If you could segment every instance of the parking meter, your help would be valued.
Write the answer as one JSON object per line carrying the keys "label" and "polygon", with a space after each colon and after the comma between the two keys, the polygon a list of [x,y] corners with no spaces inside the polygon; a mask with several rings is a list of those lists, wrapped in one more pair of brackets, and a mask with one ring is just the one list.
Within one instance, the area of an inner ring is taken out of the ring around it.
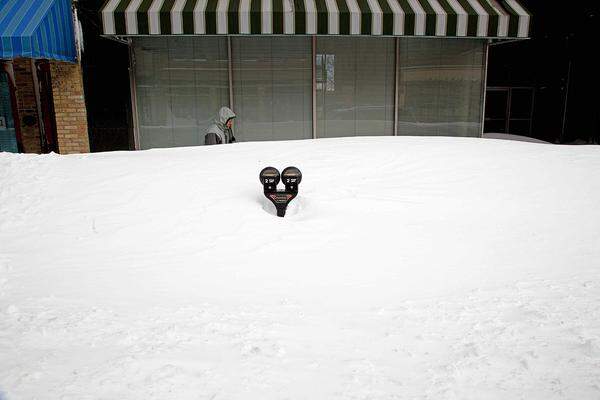
{"label": "parking meter", "polygon": [[[288,167],[284,169],[281,175],[277,169],[273,167],[266,167],[260,172],[259,176],[262,186],[263,184],[264,195],[275,205],[277,212],[277,216],[284,217],[286,212],[287,206],[298,194],[298,186],[302,178],[302,175],[299,169],[295,167]],[[277,189],[277,185],[281,179],[285,186],[285,190]]]}
{"label": "parking meter", "polygon": [[282,181],[285,185],[286,191],[293,192],[297,194],[299,182],[300,184],[302,177],[301,171],[297,168],[291,166],[286,168],[282,171],[281,176]]}
{"label": "parking meter", "polygon": [[260,173],[260,180],[264,187],[265,192],[270,191],[276,191],[276,188],[280,180],[280,173],[276,168],[272,167],[265,167]]}

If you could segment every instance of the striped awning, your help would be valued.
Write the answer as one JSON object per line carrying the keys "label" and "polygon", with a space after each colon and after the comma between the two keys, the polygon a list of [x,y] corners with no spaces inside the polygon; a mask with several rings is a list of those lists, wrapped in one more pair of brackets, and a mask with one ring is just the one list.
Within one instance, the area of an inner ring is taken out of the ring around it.
{"label": "striped awning", "polygon": [[108,0],[101,11],[104,35],[170,35],[295,34],[354,35],[426,36],[453,37],[520,38],[528,37],[530,16],[526,9],[515,0]]}
{"label": "striped awning", "polygon": [[19,57],[39,59],[38,58],[68,61],[76,61],[76,52],[72,10],[70,0],[0,0],[0,59],[13,59]]}

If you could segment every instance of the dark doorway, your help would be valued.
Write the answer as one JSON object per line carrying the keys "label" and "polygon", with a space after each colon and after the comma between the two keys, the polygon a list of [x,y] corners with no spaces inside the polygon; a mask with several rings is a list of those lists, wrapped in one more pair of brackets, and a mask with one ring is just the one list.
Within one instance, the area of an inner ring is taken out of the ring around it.
{"label": "dark doorway", "polygon": [[[526,131],[527,120],[513,121],[499,121],[498,116],[505,113],[508,93],[497,93],[496,88],[532,87],[533,95],[523,95],[519,100],[510,102],[510,119],[518,112],[520,120],[532,111],[528,136],[554,143],[600,143],[600,113],[594,100],[600,90],[600,60],[594,53],[600,33],[600,2],[572,2],[568,4],[543,0],[522,0],[523,5],[532,13],[531,39],[508,43],[498,42],[490,46],[488,68],[488,97],[486,107],[486,132],[504,128],[508,133],[521,134]],[[528,100],[533,96],[535,101]]]}
{"label": "dark doorway", "polygon": [[524,136],[531,136],[532,132],[532,119],[535,100],[535,91],[533,87],[487,87],[486,94],[484,132],[489,133],[507,133]]}
{"label": "dark doorway", "polygon": [[105,0],[81,0],[77,2],[78,14],[83,29],[84,49],[82,56],[82,64],[84,87],[88,120],[90,147],[91,152],[126,150],[134,149],[131,125],[131,108],[129,74],[129,49],[127,45],[101,36],[102,32],[99,11]]}
{"label": "dark doorway", "polygon": [[38,85],[41,113],[41,133],[40,131],[42,153],[58,152],[58,145],[57,141],[55,115],[53,106],[54,102],[52,94],[52,87],[51,80],[50,65],[47,60],[39,60],[35,62],[38,81]]}

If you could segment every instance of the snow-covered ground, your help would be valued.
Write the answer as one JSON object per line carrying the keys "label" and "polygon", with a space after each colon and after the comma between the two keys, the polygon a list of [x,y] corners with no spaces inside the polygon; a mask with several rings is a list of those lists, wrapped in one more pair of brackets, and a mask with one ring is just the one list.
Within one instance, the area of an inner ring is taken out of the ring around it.
{"label": "snow-covered ground", "polygon": [[[68,156],[0,154],[0,400],[33,399],[543,399],[600,399],[600,146],[573,147],[482,139],[382,137],[263,143]],[[280,168],[296,164],[304,174],[299,196],[281,220],[263,197],[257,174],[267,164]]]}
{"label": "snow-covered ground", "polygon": [[483,138],[490,139],[499,139],[508,140],[521,141],[535,143],[549,143],[535,138],[520,135],[501,133],[483,133]]}

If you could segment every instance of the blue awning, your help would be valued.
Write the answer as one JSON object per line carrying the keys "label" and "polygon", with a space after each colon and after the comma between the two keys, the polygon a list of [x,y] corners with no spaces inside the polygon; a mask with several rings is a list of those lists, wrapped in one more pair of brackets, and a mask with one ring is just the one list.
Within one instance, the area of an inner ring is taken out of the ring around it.
{"label": "blue awning", "polygon": [[0,0],[0,59],[11,59],[19,57],[38,59],[48,59],[68,61],[76,61],[76,53],[72,12],[70,0]]}

